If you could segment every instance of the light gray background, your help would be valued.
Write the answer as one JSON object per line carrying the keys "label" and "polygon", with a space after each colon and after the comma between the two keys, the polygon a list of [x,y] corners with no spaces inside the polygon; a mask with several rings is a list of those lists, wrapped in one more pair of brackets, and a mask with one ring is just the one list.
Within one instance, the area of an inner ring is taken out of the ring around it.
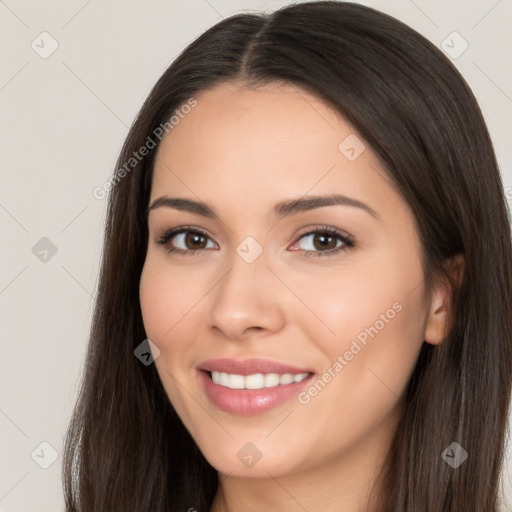
{"label": "light gray background", "polygon": [[[0,512],[39,512],[63,510],[60,471],[63,434],[69,420],[82,367],[98,274],[106,200],[95,200],[91,190],[107,181],[128,128],[153,84],[182,49],[201,32],[223,18],[244,10],[272,10],[287,3],[251,0],[129,1],[42,1],[0,0],[0,45],[2,49],[0,82],[2,179],[0,194],[0,221],[3,242],[0,287],[2,350],[0,361]],[[419,0],[361,2],[396,16],[439,45],[455,30],[469,43],[468,49],[453,61],[469,83],[478,99],[492,135],[506,187],[512,187],[511,161],[512,89],[511,30],[512,0],[433,1]],[[34,254],[32,248],[45,236],[57,247],[56,255]],[[509,461],[503,475],[508,503],[512,503],[511,475],[512,461],[509,447]],[[45,30],[58,42],[58,49],[45,60],[31,47],[32,41],[40,53],[51,49],[49,37],[39,35]],[[35,462],[50,462],[51,451],[40,442],[48,442],[57,452],[57,460],[45,470]],[[460,51],[461,39],[446,42]]]}

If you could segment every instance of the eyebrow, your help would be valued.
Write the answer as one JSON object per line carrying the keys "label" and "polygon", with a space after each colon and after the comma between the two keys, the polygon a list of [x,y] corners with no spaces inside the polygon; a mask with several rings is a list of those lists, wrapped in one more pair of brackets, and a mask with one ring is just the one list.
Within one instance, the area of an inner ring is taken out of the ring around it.
{"label": "eyebrow", "polygon": [[[272,215],[280,218],[323,207],[338,205],[355,207],[364,210],[376,219],[381,219],[376,211],[366,204],[353,198],[338,194],[311,196],[295,199],[290,199],[275,204],[272,210]],[[214,208],[206,203],[189,199],[176,197],[161,196],[153,201],[146,211],[146,215],[157,208],[166,207],[193,213],[209,218],[218,219],[219,217]]]}

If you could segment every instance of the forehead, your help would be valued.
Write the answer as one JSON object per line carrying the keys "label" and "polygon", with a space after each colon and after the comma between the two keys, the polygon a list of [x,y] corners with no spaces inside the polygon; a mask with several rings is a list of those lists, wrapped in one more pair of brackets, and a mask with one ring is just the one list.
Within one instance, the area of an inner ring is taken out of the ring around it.
{"label": "forehead", "polygon": [[197,104],[162,139],[155,161],[151,199],[163,194],[183,195],[215,203],[228,199],[231,204],[243,203],[244,209],[261,208],[262,201],[274,203],[285,198],[300,196],[310,193],[342,193],[378,203],[383,190],[389,199],[393,193],[378,159],[350,124],[336,111],[317,97],[293,85],[273,84],[255,89],[248,89],[241,83],[223,83],[196,95]]}
{"label": "forehead", "polygon": [[196,96],[197,104],[189,113],[181,117],[179,122],[163,140],[162,146],[172,146],[185,141],[194,131],[194,140],[199,140],[208,146],[222,147],[231,142],[241,142],[246,150],[253,144],[264,141],[270,143],[275,140],[277,144],[292,140],[300,136],[312,140],[324,139],[326,144],[330,142],[324,138],[330,131],[331,137],[335,131],[352,131],[342,117],[320,99],[293,85],[274,83],[254,89],[247,89],[242,83],[221,83],[213,88],[202,92]]}

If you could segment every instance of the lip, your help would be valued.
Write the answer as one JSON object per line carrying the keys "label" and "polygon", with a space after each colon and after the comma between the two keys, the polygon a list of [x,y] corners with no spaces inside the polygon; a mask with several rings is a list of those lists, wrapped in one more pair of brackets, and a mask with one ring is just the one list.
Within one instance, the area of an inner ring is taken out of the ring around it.
{"label": "lip", "polygon": [[204,361],[198,366],[198,370],[212,371],[216,371],[246,376],[257,373],[277,373],[281,374],[290,373],[294,374],[307,373],[314,373],[313,369],[304,368],[300,368],[286,364],[264,359],[255,358],[243,360],[239,360],[226,358],[221,358]]}
{"label": "lip", "polygon": [[[296,396],[306,387],[310,384],[315,375],[311,370],[300,368],[263,359],[251,359],[243,361],[230,359],[216,359],[203,362],[197,368],[200,381],[207,396],[214,405],[225,412],[241,416],[249,416],[256,415],[277,407]],[[210,371],[217,371],[241,375],[248,375],[256,373],[291,373],[295,374],[304,373],[310,374],[301,381],[273,387],[254,390],[246,389],[231,389],[213,382],[209,375]]]}

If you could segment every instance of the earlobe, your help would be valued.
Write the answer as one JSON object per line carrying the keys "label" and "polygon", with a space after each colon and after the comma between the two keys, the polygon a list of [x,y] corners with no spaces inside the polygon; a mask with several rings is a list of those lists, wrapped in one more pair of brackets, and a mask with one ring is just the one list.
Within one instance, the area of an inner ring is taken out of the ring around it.
{"label": "earlobe", "polygon": [[453,291],[460,286],[463,277],[464,269],[464,259],[462,254],[457,254],[445,264],[449,279],[444,276],[440,279],[435,288],[428,314],[425,327],[424,339],[428,344],[437,345],[443,342],[447,336],[450,323],[450,317],[453,313],[452,306]]}

